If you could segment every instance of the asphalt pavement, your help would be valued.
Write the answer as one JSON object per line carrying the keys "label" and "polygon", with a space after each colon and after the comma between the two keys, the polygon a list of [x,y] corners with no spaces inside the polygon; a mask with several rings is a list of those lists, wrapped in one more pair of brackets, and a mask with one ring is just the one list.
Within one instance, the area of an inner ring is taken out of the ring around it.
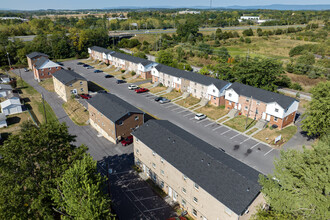
{"label": "asphalt pavement", "polygon": [[104,73],[95,73],[91,70],[86,69],[81,66],[76,65],[77,61],[67,61],[62,63],[64,63],[65,67],[69,67],[89,80],[97,83],[119,97],[137,107],[161,119],[168,120],[175,124],[212,145],[220,150],[222,149],[230,155],[264,174],[268,174],[273,172],[274,165],[273,164],[275,158],[280,154],[279,150],[272,148],[266,144],[244,135],[237,131],[224,126],[207,119],[199,121],[194,119],[194,114],[190,111],[172,103],[160,104],[154,101],[155,95],[148,93],[137,94],[133,91],[127,88],[129,84],[116,84],[116,79],[112,78],[105,79]]}

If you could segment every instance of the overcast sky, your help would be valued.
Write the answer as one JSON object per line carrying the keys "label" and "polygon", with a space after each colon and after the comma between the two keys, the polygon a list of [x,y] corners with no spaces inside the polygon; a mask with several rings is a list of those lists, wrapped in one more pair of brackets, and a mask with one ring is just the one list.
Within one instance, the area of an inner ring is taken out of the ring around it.
{"label": "overcast sky", "polygon": [[[127,6],[129,9],[129,6],[147,7],[164,6],[180,7],[201,6],[210,6],[210,0],[168,0],[164,1],[156,0],[0,0],[0,8],[5,9],[20,9],[27,10],[50,9],[99,9],[112,7]],[[247,6],[279,4],[307,5],[316,4],[329,4],[329,0],[317,0],[313,1],[305,0],[250,0],[233,0],[229,1],[219,0],[212,0],[213,7],[230,6],[234,5]]]}

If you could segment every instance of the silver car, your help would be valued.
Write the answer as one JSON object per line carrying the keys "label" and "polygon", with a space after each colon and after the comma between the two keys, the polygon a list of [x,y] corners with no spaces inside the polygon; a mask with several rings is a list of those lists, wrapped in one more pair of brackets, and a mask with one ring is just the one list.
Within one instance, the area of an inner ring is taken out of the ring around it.
{"label": "silver car", "polygon": [[206,118],[206,115],[202,114],[203,113],[199,113],[195,115],[195,119],[197,120],[201,120]]}
{"label": "silver car", "polygon": [[170,102],[172,100],[170,100],[166,98],[162,97],[158,102],[162,104]]}

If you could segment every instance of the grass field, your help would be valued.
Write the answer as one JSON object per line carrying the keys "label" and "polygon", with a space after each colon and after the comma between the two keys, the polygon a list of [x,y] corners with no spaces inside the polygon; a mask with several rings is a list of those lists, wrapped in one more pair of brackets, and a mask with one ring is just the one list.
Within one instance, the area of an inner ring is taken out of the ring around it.
{"label": "grass field", "polygon": [[[297,127],[293,125],[283,128],[285,129],[281,129],[283,130],[266,128],[254,135],[253,137],[269,144],[276,147],[280,147],[284,144],[289,140],[291,139],[293,135],[297,132]],[[275,146],[274,142],[275,138],[279,136],[280,134],[282,137],[281,141],[277,144]]]}
{"label": "grass field", "polygon": [[252,134],[258,130],[258,128],[254,128],[250,130],[250,131],[245,134],[250,135]]}
{"label": "grass field", "polygon": [[158,87],[151,88],[150,91],[152,93],[157,93],[163,91],[167,89],[167,87],[163,86],[156,86]]}
{"label": "grass field", "polygon": [[46,89],[47,90],[51,92],[52,92],[56,91],[54,89],[53,79],[51,78],[44,80],[39,83],[39,85],[40,85]]}
{"label": "grass field", "polygon": [[81,126],[84,125],[85,125],[89,118],[89,114],[88,112],[83,105],[80,104],[77,100],[73,99],[69,99],[67,102],[63,103],[63,108],[72,121],[76,124]]}
{"label": "grass field", "polygon": [[240,115],[224,123],[226,125],[232,128],[241,132],[243,132],[254,126],[256,123],[256,121],[250,118],[249,117],[247,123],[247,127],[245,130],[246,120],[246,116]]}
{"label": "grass field", "polygon": [[178,90],[172,90],[172,91],[161,96],[171,100],[176,98],[182,95],[182,93],[177,91]]}
{"label": "grass field", "polygon": [[23,122],[28,121],[32,121],[32,120],[28,112],[24,112],[22,113],[16,114],[7,116],[7,120],[6,118],[7,123],[7,127],[3,128],[0,128],[0,132],[3,133],[7,133],[16,134],[20,129],[20,124],[21,126]]}
{"label": "grass field", "polygon": [[209,104],[205,106],[197,109],[196,111],[204,114],[208,117],[214,120],[218,119],[222,117],[228,113],[229,111],[224,108],[224,106],[218,106],[209,105]]}
{"label": "grass field", "polygon": [[319,83],[322,82],[326,81],[327,80],[323,78],[311,79],[307,76],[305,75],[301,75],[289,73],[285,74],[291,79],[292,83],[299,83],[302,87],[304,92],[310,92],[311,89]]}
{"label": "grass field", "polygon": [[188,108],[199,103],[200,101],[200,99],[190,96],[186,98],[178,101],[178,102],[175,103],[179,105],[180,105],[184,107]]}

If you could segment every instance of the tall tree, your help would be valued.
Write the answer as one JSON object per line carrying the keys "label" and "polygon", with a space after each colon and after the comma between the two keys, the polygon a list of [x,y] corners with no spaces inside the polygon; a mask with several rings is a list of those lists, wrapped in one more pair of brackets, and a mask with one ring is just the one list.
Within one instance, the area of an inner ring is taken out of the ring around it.
{"label": "tall tree", "polygon": [[172,66],[173,62],[173,54],[168,51],[164,50],[160,50],[162,51],[159,51],[157,55],[156,62],[166,65]]}
{"label": "tall tree", "polygon": [[38,127],[31,123],[24,123],[19,134],[12,134],[9,138],[0,148],[0,155],[4,158],[0,160],[0,219],[11,219],[15,218],[22,219],[45,219],[52,218],[54,213],[52,209],[52,205],[50,189],[54,187],[56,179],[60,177],[71,165],[75,161],[82,158],[88,148],[83,146],[77,147],[71,143],[75,142],[75,137],[69,134],[67,126],[56,122],[52,122],[47,124],[43,124]]}
{"label": "tall tree", "polygon": [[113,216],[110,212],[110,200],[102,191],[104,186],[103,184],[105,180],[97,171],[96,161],[94,161],[90,155],[86,155],[83,159],[75,162],[72,167],[68,169],[58,181],[56,189],[52,189],[53,200],[56,205],[56,209],[61,215],[62,219],[108,219],[112,219]]}
{"label": "tall tree", "polygon": [[302,129],[307,132],[307,135],[324,135],[330,132],[330,81],[325,81],[327,82],[322,82],[315,86],[311,91],[312,95],[312,101],[310,102],[306,112],[304,113],[305,118],[302,122]]}
{"label": "tall tree", "polygon": [[[275,166],[274,175],[269,175],[268,178],[261,176],[259,181],[262,186],[262,192],[266,195],[266,200],[270,205],[272,211],[271,216],[275,213],[282,215],[286,215],[304,219],[330,219],[330,162],[330,136],[328,135],[322,138],[312,149],[306,149],[302,152],[294,150],[282,151],[280,159],[275,162]],[[276,220],[280,218],[272,218]]]}

